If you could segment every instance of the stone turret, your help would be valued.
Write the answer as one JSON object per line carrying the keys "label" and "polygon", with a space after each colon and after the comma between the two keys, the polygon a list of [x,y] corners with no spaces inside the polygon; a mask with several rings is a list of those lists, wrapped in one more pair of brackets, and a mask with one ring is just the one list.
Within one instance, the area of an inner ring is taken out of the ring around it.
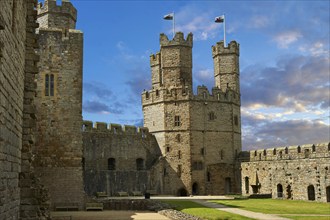
{"label": "stone turret", "polygon": [[190,32],[185,40],[182,32],[177,32],[172,40],[169,40],[165,34],[160,34],[160,53],[155,54],[150,56],[150,62],[152,73],[152,84],[154,89],[161,87],[168,89],[177,88],[182,88],[187,87],[191,89],[192,87],[192,41],[193,37]]}
{"label": "stone turret", "polygon": [[227,47],[224,47],[224,42],[220,41],[214,46],[212,46],[212,53],[214,64],[214,68],[215,86],[223,90],[230,89],[235,91],[239,94],[240,93],[239,78],[239,44],[235,41],[230,42]]}
{"label": "stone turret", "polygon": [[44,5],[41,4],[43,3],[39,3],[37,8],[38,12],[38,18],[37,20],[41,28],[58,28],[71,29],[75,29],[76,25],[77,15],[77,11],[69,0],[62,0],[62,5],[58,5],[56,4],[56,0],[45,0]]}

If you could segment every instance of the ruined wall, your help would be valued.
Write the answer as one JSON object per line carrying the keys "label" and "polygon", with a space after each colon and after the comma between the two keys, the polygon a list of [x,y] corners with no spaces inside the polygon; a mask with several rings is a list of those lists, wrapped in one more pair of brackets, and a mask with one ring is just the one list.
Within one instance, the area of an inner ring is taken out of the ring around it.
{"label": "ruined wall", "polygon": [[[82,121],[82,73],[83,51],[83,32],[73,29],[75,25],[75,12],[71,3],[67,1],[63,1],[61,6],[56,6],[56,0],[47,0],[44,5],[39,4],[38,9],[38,22],[40,22],[40,26],[38,30],[38,40],[39,48],[38,53],[40,56],[39,69],[40,73],[37,79],[37,88],[36,109],[38,117],[37,126],[37,133],[35,154],[36,154],[35,166],[40,176],[42,183],[47,186],[50,193],[51,207],[53,208],[59,203],[76,203],[82,210],[84,201],[83,175],[82,168],[82,158],[83,154],[82,145],[82,135],[81,131]],[[60,8],[62,12],[56,19],[57,22],[53,22],[50,17],[56,14]],[[48,19],[48,23],[44,21]],[[69,18],[70,22],[66,22]]]}
{"label": "ruined wall", "polygon": [[[272,198],[281,198],[299,200],[314,200],[322,202],[330,202],[330,174],[329,170],[330,166],[330,143],[322,143],[322,144],[294,146],[288,147],[282,147],[243,152],[240,157],[243,162],[241,163],[242,191],[243,195],[258,194],[272,194]],[[308,187],[314,188],[314,199],[312,193],[308,194]]]}
{"label": "ruined wall", "polygon": [[133,126],[110,124],[108,129],[108,124],[97,122],[94,127],[92,122],[84,121],[83,126],[84,168],[84,180],[86,193],[93,196],[97,192],[106,192],[110,196],[115,196],[118,192],[122,191],[130,193],[134,191],[138,191],[143,192],[150,189],[154,190],[157,184],[157,180],[151,183],[150,178],[150,170],[157,162],[161,154],[159,147],[154,136],[149,133],[148,129],[144,128],[137,128]]}

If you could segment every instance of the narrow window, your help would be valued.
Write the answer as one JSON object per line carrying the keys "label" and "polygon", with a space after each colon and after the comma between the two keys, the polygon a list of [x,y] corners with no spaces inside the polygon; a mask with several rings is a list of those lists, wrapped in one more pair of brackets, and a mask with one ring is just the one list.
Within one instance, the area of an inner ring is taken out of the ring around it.
{"label": "narrow window", "polygon": [[203,148],[201,148],[200,153],[201,151],[201,155],[205,155],[205,149]]}
{"label": "narrow window", "polygon": [[166,152],[169,152],[170,151],[170,147],[166,147]]}
{"label": "narrow window", "polygon": [[175,126],[180,126],[181,125],[180,116],[175,116],[174,122]]}
{"label": "narrow window", "polygon": [[266,156],[267,153],[265,149],[263,152],[264,157],[265,156]]}
{"label": "narrow window", "polygon": [[45,76],[45,96],[49,96],[49,76],[47,73]]}
{"label": "narrow window", "polygon": [[299,145],[297,149],[298,153],[301,153],[301,147]]}
{"label": "narrow window", "polygon": [[177,173],[179,177],[181,177],[182,169],[182,165],[178,165],[177,169]]}
{"label": "narrow window", "polygon": [[52,73],[50,76],[50,96],[54,96],[54,76]]}
{"label": "narrow window", "polygon": [[207,182],[210,182],[211,180],[211,176],[210,172],[207,172]]}
{"label": "narrow window", "polygon": [[285,150],[285,154],[288,154],[288,148],[286,146]]}
{"label": "narrow window", "polygon": [[220,157],[222,161],[224,157],[224,151],[222,149],[220,152]]}
{"label": "narrow window", "polygon": [[140,158],[139,158],[137,159],[136,160],[136,169],[139,170],[144,170],[144,159]]}
{"label": "narrow window", "polygon": [[149,99],[149,92],[147,91],[145,95],[146,95],[146,99]]}
{"label": "narrow window", "polygon": [[46,74],[45,77],[45,96],[54,96],[54,87],[55,81],[54,74]]}
{"label": "narrow window", "polygon": [[166,176],[167,175],[167,171],[165,167],[163,170],[163,176]]}
{"label": "narrow window", "polygon": [[115,158],[109,158],[108,161],[108,170],[115,170],[116,169],[116,165]]}
{"label": "narrow window", "polygon": [[156,96],[159,96],[159,90],[156,90]]}
{"label": "narrow window", "polygon": [[238,116],[236,114],[234,117],[234,123],[237,127],[238,125]]}
{"label": "narrow window", "polygon": [[220,93],[218,93],[217,96],[217,100],[220,100]]}
{"label": "narrow window", "polygon": [[181,159],[182,155],[181,156],[181,151],[179,149],[178,154],[178,159]]}
{"label": "narrow window", "polygon": [[276,155],[276,149],[274,147],[273,154],[274,155]]}
{"label": "narrow window", "polygon": [[312,152],[315,152],[316,150],[316,148],[314,144],[312,146]]}
{"label": "narrow window", "polygon": [[214,112],[209,112],[208,117],[209,115],[209,120],[211,121],[215,120],[215,116]]}
{"label": "narrow window", "polygon": [[204,92],[203,95],[203,99],[206,99],[207,95],[206,97],[206,92]]}
{"label": "narrow window", "polygon": [[17,14],[17,0],[13,0],[12,13],[12,33],[13,31],[16,35],[16,30]]}
{"label": "narrow window", "polygon": [[255,149],[254,154],[255,158],[257,155],[257,151]]}

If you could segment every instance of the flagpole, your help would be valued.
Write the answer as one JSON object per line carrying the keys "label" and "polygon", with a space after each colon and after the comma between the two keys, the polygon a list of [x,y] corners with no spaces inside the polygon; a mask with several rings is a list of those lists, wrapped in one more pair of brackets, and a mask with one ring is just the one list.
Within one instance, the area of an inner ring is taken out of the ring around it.
{"label": "flagpole", "polygon": [[173,10],[173,39],[175,35],[175,15]]}
{"label": "flagpole", "polygon": [[223,27],[224,31],[223,29],[224,35],[224,47],[226,47],[226,22],[225,13],[224,15],[224,22]]}

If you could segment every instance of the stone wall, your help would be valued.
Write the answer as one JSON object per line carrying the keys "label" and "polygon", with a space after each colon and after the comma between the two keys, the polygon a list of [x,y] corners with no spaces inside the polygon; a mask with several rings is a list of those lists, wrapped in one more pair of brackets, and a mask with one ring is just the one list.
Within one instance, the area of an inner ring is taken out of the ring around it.
{"label": "stone wall", "polygon": [[[43,6],[38,6],[38,22],[40,22],[40,26],[38,30],[38,41],[39,47],[38,54],[40,55],[39,70],[40,72],[37,79],[37,87],[36,110],[38,116],[37,127],[36,150],[35,148],[36,159],[34,163],[42,181],[49,189],[52,209],[59,203],[77,203],[81,209],[83,208],[84,196],[82,162],[83,153],[81,128],[82,124],[82,73],[83,51],[83,34],[80,30],[70,29],[75,27],[75,19],[71,15],[72,4],[67,1],[63,1],[61,6],[56,6],[56,0],[47,0]],[[59,10],[62,10],[62,14],[56,18],[55,24],[51,19]],[[70,22],[66,21],[70,18]]]}
{"label": "stone wall", "polygon": [[47,195],[36,178],[32,164],[33,158],[32,150],[35,145],[35,136],[36,120],[34,100],[36,89],[34,81],[38,70],[36,66],[39,58],[33,50],[37,47],[35,29],[37,27],[35,6],[38,2],[35,0],[0,1],[0,219],[42,219],[47,217],[47,207],[41,204],[47,201]]}
{"label": "stone wall", "polygon": [[[330,166],[330,143],[322,143],[322,144],[294,146],[288,147],[281,147],[251,151],[247,152],[242,152],[240,158],[243,162],[241,163],[242,183],[242,191],[243,195],[258,194],[272,194],[272,198],[280,198],[300,200],[314,200],[322,202],[330,202],[330,174],[329,170]],[[313,188],[315,193],[308,192],[308,187]]]}
{"label": "stone wall", "polygon": [[151,182],[150,177],[150,171],[157,162],[161,154],[159,147],[154,136],[149,133],[148,129],[144,128],[137,128],[133,126],[123,126],[116,124],[109,124],[97,122],[94,127],[92,122],[84,121],[83,126],[84,170],[84,175],[85,189],[87,194],[92,196],[97,192],[105,192],[110,196],[116,196],[118,192],[122,191],[130,193],[137,191],[143,192],[150,189],[154,190],[157,181]]}

